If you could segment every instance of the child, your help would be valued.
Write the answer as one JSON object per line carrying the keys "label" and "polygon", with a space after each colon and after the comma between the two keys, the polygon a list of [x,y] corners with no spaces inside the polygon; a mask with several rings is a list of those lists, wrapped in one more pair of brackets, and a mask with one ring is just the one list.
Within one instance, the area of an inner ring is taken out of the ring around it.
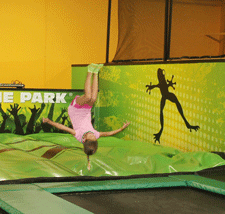
{"label": "child", "polygon": [[[57,128],[67,132],[73,135],[79,142],[83,143],[84,147],[84,151],[87,156],[88,162],[88,170],[90,170],[90,165],[89,156],[94,154],[97,150],[98,146],[97,138],[102,137],[111,136],[116,134],[127,128],[130,123],[126,122],[121,128],[113,131],[105,132],[99,132],[94,129],[91,123],[91,109],[97,99],[98,91],[98,71],[102,68],[103,64],[90,64],[88,67],[88,71],[86,80],[85,85],[85,94],[81,96],[76,96],[68,108],[68,113],[70,117],[73,127],[72,129],[61,124],[54,122],[47,118],[43,118],[43,123],[47,123]],[[91,83],[92,75],[93,77],[93,82],[91,86]]]}

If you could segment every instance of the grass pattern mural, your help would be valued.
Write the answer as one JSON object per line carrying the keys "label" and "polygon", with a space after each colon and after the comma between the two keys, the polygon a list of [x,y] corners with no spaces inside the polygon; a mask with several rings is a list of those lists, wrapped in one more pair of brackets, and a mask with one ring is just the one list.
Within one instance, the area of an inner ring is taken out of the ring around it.
{"label": "grass pattern mural", "polygon": [[76,95],[80,95],[82,93],[78,91],[43,91],[21,90],[23,91],[15,90],[2,90],[0,93],[0,133],[12,133],[20,135],[24,135],[37,133],[42,132],[58,132],[59,130],[54,129],[46,124],[42,123],[42,118],[47,117],[52,120],[70,127],[72,127],[67,111],[68,107]]}

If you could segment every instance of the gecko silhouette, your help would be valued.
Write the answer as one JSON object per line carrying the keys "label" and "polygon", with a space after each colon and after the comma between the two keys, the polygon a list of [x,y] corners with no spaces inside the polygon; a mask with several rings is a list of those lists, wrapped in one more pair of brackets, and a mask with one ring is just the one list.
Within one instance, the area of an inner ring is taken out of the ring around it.
{"label": "gecko silhouette", "polygon": [[187,128],[190,129],[190,132],[193,128],[196,132],[200,127],[198,126],[194,126],[190,125],[186,118],[185,118],[182,107],[175,94],[171,93],[168,89],[170,86],[175,90],[174,86],[172,85],[176,85],[176,82],[173,82],[174,75],[172,75],[172,79],[169,81],[168,79],[166,82],[164,71],[163,69],[159,68],[157,72],[158,79],[159,83],[156,85],[152,85],[151,81],[150,84],[151,85],[146,85],[147,89],[146,93],[148,90],[150,95],[152,89],[157,88],[159,88],[162,96],[160,106],[160,121],[161,127],[160,131],[156,134],[154,134],[155,143],[158,141],[160,144],[160,138],[163,131],[164,125],[164,119],[163,110],[165,106],[167,100],[171,101],[171,102],[176,104],[178,111],[183,119],[185,123]]}

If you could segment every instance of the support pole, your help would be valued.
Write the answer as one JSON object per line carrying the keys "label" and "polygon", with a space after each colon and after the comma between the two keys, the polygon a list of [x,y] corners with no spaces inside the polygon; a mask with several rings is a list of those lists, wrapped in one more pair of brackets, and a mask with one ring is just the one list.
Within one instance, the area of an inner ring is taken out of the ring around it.
{"label": "support pole", "polygon": [[111,15],[111,0],[109,0],[108,3],[108,16],[107,31],[107,37],[106,52],[106,63],[110,62],[109,61],[109,52],[110,38],[110,29]]}
{"label": "support pole", "polygon": [[167,44],[167,61],[170,57],[170,53],[171,39],[171,34],[172,18],[172,10],[173,6],[172,3],[173,5],[173,0],[169,0],[169,12],[168,16],[169,20],[168,21],[168,29]]}
{"label": "support pole", "polygon": [[165,23],[164,40],[164,61],[167,61],[169,59],[170,55],[170,47],[171,35],[171,31],[172,15],[172,0],[166,0],[165,11]]}

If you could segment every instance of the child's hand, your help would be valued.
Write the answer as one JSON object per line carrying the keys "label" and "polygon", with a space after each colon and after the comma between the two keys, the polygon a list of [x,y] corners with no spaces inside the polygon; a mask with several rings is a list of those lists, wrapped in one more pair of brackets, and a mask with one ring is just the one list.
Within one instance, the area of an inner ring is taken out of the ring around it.
{"label": "child's hand", "polygon": [[50,120],[47,118],[43,118],[43,123],[48,123]]}
{"label": "child's hand", "polygon": [[122,128],[123,129],[127,128],[130,124],[131,123],[126,121],[126,124],[125,122]]}

